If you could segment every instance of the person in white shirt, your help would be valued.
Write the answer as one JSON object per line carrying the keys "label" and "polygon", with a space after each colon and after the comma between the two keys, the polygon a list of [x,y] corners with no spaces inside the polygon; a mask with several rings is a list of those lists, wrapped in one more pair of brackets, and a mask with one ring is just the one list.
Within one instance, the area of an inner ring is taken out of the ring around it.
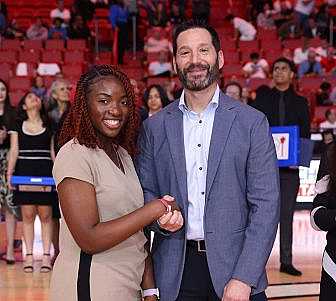
{"label": "person in white shirt", "polygon": [[319,127],[320,127],[321,130],[330,129],[336,129],[336,115],[334,110],[328,109],[325,113],[325,115],[326,121],[322,122]]}
{"label": "person in white shirt", "polygon": [[294,51],[293,60],[296,65],[298,65],[302,63],[303,61],[307,60],[308,56],[308,52],[310,48],[309,47],[308,41],[309,40],[305,39],[303,41],[303,46],[295,49]]}
{"label": "person in white shirt", "polygon": [[64,8],[64,1],[62,0],[57,0],[57,8],[53,9],[50,14],[50,18],[53,20],[56,18],[60,18],[62,19],[64,23],[68,24],[70,20],[71,16],[70,12],[68,9]]}
{"label": "person in white shirt", "polygon": [[273,12],[276,14],[278,14],[284,11],[285,10],[292,10],[292,5],[291,1],[287,0],[278,0],[273,3]]}
{"label": "person in white shirt", "polygon": [[312,36],[311,27],[309,23],[309,17],[312,13],[315,7],[315,0],[297,0],[296,3],[294,10],[295,12],[295,17],[298,24],[298,25],[302,31],[304,37],[306,37],[311,38]]}
{"label": "person in white shirt", "polygon": [[269,65],[265,59],[261,59],[258,53],[254,52],[250,54],[250,57],[251,61],[247,63],[243,66],[243,72],[245,76],[245,77],[252,78],[267,78],[269,70]]}
{"label": "person in white shirt", "polygon": [[257,32],[256,28],[250,23],[243,19],[238,17],[235,17],[231,14],[229,14],[225,19],[233,24],[235,31],[235,39],[239,39],[241,41],[250,41],[255,40]]}
{"label": "person in white shirt", "polygon": [[166,52],[172,52],[172,47],[171,43],[167,38],[163,37],[160,30],[156,30],[153,32],[153,36],[150,36],[148,39],[144,49],[147,53],[154,53],[163,51]]}
{"label": "person in white shirt", "polygon": [[159,55],[159,60],[155,61],[152,61],[149,65],[148,69],[149,73],[149,75],[154,76],[166,75],[170,75],[171,70],[172,72],[172,67],[170,62],[169,61],[167,52],[161,51]]}

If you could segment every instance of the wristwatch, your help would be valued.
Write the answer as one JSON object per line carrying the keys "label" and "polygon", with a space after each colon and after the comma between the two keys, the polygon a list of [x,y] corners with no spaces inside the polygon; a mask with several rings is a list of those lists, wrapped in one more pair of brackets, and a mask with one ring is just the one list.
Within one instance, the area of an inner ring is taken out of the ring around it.
{"label": "wristwatch", "polygon": [[154,288],[152,289],[147,289],[143,290],[143,298],[151,296],[156,296],[159,301],[159,290],[158,288]]}

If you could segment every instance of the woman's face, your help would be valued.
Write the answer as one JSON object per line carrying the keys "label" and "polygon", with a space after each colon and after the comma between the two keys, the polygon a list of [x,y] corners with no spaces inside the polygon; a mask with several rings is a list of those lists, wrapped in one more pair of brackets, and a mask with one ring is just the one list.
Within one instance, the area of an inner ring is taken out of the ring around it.
{"label": "woman's face", "polygon": [[59,82],[56,86],[54,92],[53,91],[53,96],[57,101],[64,102],[68,102],[70,99],[70,92],[68,88],[68,85],[64,82]]}
{"label": "woman's face", "polygon": [[36,76],[35,84],[36,82],[36,87],[41,88],[44,86],[44,82],[42,77],[38,76],[37,78]]}
{"label": "woman's face", "polygon": [[101,134],[109,138],[113,138],[117,137],[121,130],[128,120],[129,109],[128,105],[130,100],[128,99],[124,88],[120,81],[113,77],[104,77],[92,86],[90,91],[87,96],[89,115],[94,128]]}
{"label": "woman's face", "polygon": [[5,100],[7,96],[7,90],[5,85],[1,82],[0,83],[0,103],[3,103]]}
{"label": "woman's face", "polygon": [[33,93],[29,93],[26,97],[25,99],[25,103],[24,108],[26,111],[33,110],[35,110],[40,111],[40,110],[42,106],[41,100],[38,96]]}
{"label": "woman's face", "polygon": [[153,87],[150,91],[149,93],[148,102],[147,104],[150,112],[153,111],[155,112],[160,110],[161,108],[162,110],[162,103],[160,95],[158,90],[156,89],[158,88]]}

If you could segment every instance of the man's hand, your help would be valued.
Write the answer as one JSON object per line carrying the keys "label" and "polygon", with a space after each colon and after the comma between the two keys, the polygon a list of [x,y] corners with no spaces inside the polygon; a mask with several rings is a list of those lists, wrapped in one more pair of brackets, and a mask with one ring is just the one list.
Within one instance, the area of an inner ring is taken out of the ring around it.
{"label": "man's hand", "polygon": [[177,204],[174,198],[168,195],[166,195],[162,198],[167,201],[172,208],[172,211],[165,214],[159,218],[158,222],[160,227],[166,231],[175,232],[179,230],[183,227],[184,221],[183,217]]}
{"label": "man's hand", "polygon": [[224,293],[223,296],[222,301],[249,301],[251,292],[251,287],[243,282],[235,279],[231,279],[224,289]]}

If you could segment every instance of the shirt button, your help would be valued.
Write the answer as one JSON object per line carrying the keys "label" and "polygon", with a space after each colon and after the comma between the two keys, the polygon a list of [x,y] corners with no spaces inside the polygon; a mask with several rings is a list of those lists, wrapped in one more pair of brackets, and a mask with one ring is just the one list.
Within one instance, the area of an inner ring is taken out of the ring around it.
{"label": "shirt button", "polygon": [[199,147],[201,147],[201,144],[196,145]]}
{"label": "shirt button", "polygon": [[203,168],[201,167],[199,167],[200,172]]}
{"label": "shirt button", "polygon": [[202,122],[202,120],[199,120],[200,125]]}
{"label": "shirt button", "polygon": [[206,194],[204,193],[206,192],[201,192],[202,195]]}

